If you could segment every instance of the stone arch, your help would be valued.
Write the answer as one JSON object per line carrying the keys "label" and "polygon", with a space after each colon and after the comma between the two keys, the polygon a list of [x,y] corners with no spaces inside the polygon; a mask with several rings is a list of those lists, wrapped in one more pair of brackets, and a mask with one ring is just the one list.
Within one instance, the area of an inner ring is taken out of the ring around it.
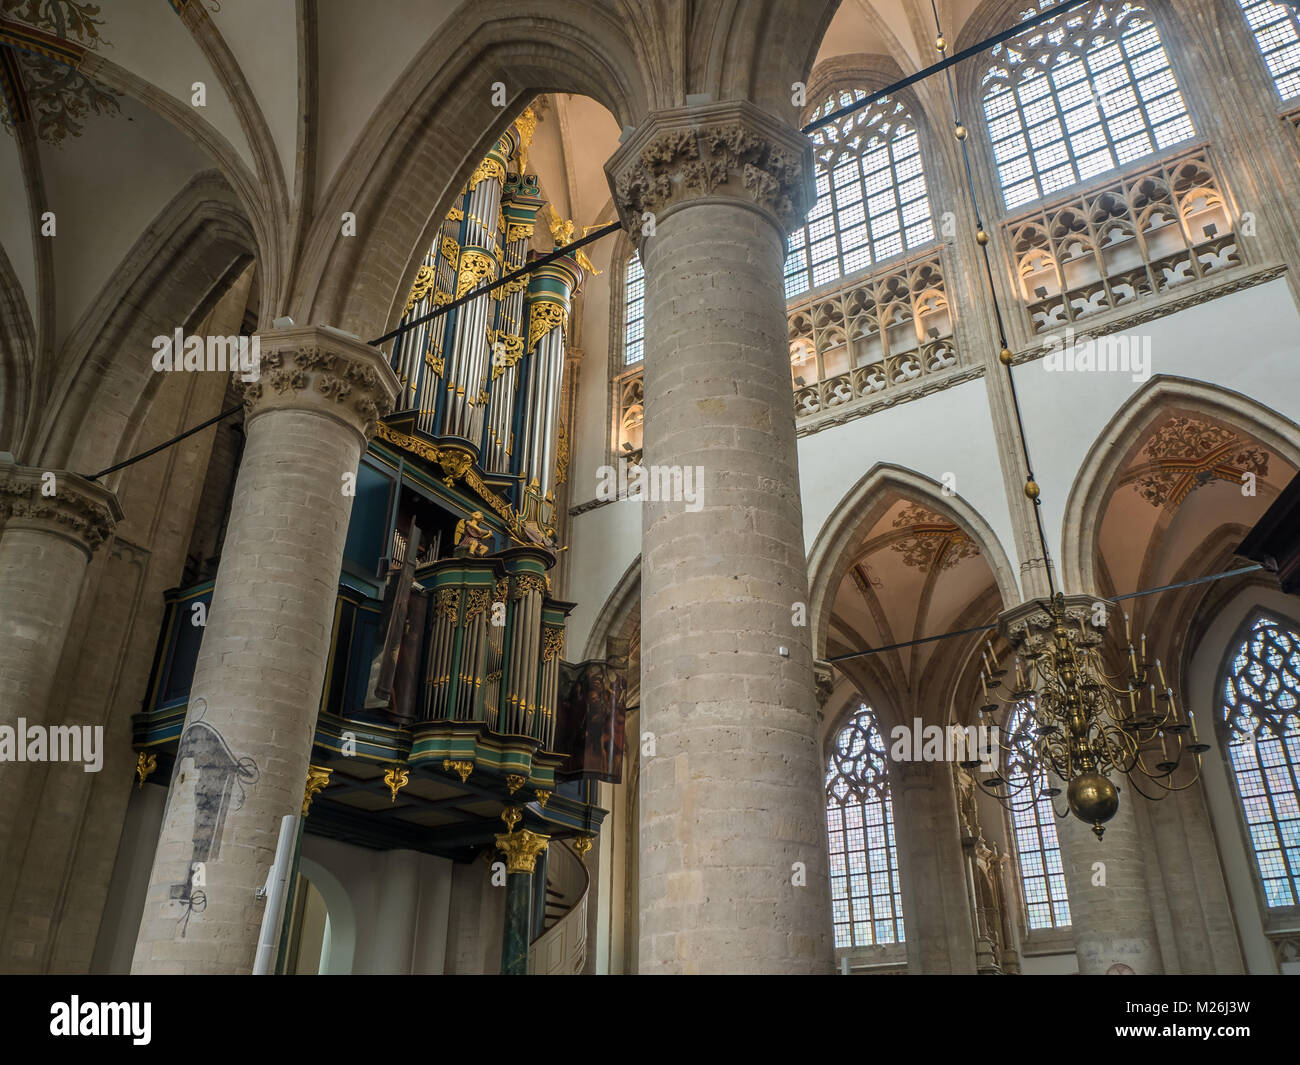
{"label": "stone arch", "polygon": [[1130,451],[1158,416],[1179,410],[1208,415],[1252,437],[1294,466],[1300,465],[1300,425],[1243,394],[1215,385],[1186,378],[1156,375],[1113,415],[1086,455],[1068,495],[1062,524],[1061,579],[1065,587],[1081,590],[1096,590],[1098,586],[1097,558],[1100,523],[1115,480]]}
{"label": "stone arch", "polygon": [[66,340],[61,374],[52,392],[54,401],[29,450],[33,459],[50,467],[92,473],[128,456],[161,379],[151,366],[151,338],[197,322],[257,252],[253,229],[226,182],[212,170],[196,175],[160,213],[129,252]]}
{"label": "stone arch", "polygon": [[850,546],[868,532],[899,495],[922,502],[948,517],[978,546],[988,563],[1005,607],[1021,601],[1013,566],[997,535],[980,513],[959,495],[945,496],[938,481],[895,464],[878,463],[841,499],[819,533],[809,554],[809,619],[814,656],[825,655],[827,625],[836,590],[851,564]]}
{"label": "stone arch", "polygon": [[35,327],[23,288],[4,249],[0,246],[0,450],[16,451],[31,415],[31,391],[33,384],[31,377],[35,360]]}
{"label": "stone arch", "polygon": [[583,660],[601,658],[605,655],[605,642],[608,637],[617,635],[621,631],[634,610],[639,611],[641,588],[641,557],[639,553],[622,575],[600,609],[593,623],[584,648]]}
{"label": "stone arch", "polygon": [[[307,241],[289,313],[300,321],[327,321],[365,338],[378,335],[397,322],[422,253],[458,191],[482,157],[529,100],[543,92],[569,92],[589,96],[608,108],[622,125],[638,121],[653,99],[638,50],[618,10],[596,2],[550,2],[525,16],[500,1],[465,5],[416,57],[373,114],[351,152],[353,162],[334,175]],[[342,238],[339,220],[343,211],[356,213],[358,237]],[[505,108],[492,106],[493,84],[505,83],[510,99]]]}
{"label": "stone arch", "polygon": [[323,973],[329,975],[350,975],[353,971],[356,937],[356,917],[351,898],[342,882],[324,866],[309,857],[301,856],[299,862],[301,874],[313,884],[325,900],[329,922],[329,947],[327,956],[323,960]]}

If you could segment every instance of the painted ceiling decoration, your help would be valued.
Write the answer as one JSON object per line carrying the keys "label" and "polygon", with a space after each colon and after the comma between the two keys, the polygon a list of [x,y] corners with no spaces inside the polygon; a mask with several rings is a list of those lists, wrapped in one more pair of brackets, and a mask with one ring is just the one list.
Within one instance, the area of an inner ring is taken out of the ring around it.
{"label": "painted ceiling decoration", "polygon": [[1194,490],[1214,480],[1220,480],[1240,485],[1245,474],[1267,476],[1270,454],[1255,443],[1212,421],[1175,415],[1162,423],[1140,454],[1141,462],[1121,479],[1121,484],[1132,484],[1140,496],[1154,507],[1176,508]]}
{"label": "painted ceiling decoration", "polygon": [[977,545],[955,524],[915,503],[909,503],[903,507],[892,523],[892,528],[903,530],[905,534],[890,544],[891,549],[903,554],[903,565],[927,571],[933,569],[951,569],[963,560],[980,554]]}
{"label": "painted ceiling decoration", "polygon": [[70,0],[0,0],[0,85],[5,103],[3,125],[12,134],[15,124],[35,121],[37,138],[52,146],[60,146],[68,136],[77,136],[84,130],[84,120],[89,114],[116,115],[120,111],[115,92],[105,89],[79,72],[80,64],[89,50],[97,50],[103,42],[98,5]]}

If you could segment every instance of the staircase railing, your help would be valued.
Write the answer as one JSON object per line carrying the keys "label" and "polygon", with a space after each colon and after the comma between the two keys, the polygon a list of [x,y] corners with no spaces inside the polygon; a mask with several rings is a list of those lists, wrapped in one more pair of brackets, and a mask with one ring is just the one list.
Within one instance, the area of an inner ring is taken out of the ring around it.
{"label": "staircase railing", "polygon": [[531,943],[528,971],[530,975],[579,975],[585,967],[587,946],[587,913],[590,877],[584,864],[566,843],[551,846],[547,864],[547,887],[559,892],[557,898],[564,912]]}

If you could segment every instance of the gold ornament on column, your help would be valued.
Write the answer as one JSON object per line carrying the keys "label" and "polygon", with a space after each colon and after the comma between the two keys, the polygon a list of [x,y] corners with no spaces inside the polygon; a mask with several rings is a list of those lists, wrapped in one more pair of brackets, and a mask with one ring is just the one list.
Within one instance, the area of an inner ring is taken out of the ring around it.
{"label": "gold ornament on column", "polygon": [[137,790],[141,790],[148,777],[157,769],[157,753],[147,753],[141,750],[138,754],[135,770],[138,779]]}
{"label": "gold ornament on column", "polygon": [[473,761],[445,759],[443,763],[444,771],[449,773],[454,772],[459,775],[462,783],[466,782],[473,771],[474,765]]}
{"label": "gold ornament on column", "polygon": [[308,816],[310,806],[313,798],[328,784],[329,778],[332,773],[332,769],[313,765],[309,765],[302,807],[302,813],[304,817]]}
{"label": "gold ornament on column", "polygon": [[507,806],[502,810],[501,817],[508,827],[507,833],[494,836],[498,848],[507,856],[507,873],[533,874],[537,857],[545,851],[550,841],[549,836],[525,829],[516,832],[515,827],[522,819],[523,813],[519,806]]}
{"label": "gold ornament on column", "polygon": [[592,849],[594,837],[587,835],[576,837],[573,842],[573,849],[584,863],[587,853]]}

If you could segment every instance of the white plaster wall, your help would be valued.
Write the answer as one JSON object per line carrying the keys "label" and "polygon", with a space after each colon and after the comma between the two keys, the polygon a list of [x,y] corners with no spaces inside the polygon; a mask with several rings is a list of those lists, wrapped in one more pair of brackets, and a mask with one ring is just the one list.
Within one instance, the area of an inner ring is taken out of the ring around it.
{"label": "white plaster wall", "polygon": [[[1130,337],[1150,336],[1152,372],[1204,381],[1238,392],[1294,420],[1300,420],[1300,319],[1285,278],[1278,279],[1169,315],[1127,332]],[[1064,533],[1062,525],[1066,502],[1082,461],[1113,416],[1142,387],[1126,372],[1050,372],[1043,359],[1015,368],[1014,372],[1036,477],[1042,489],[1042,513],[1048,539],[1060,559]]]}
{"label": "white plaster wall", "polygon": [[[184,22],[170,10],[160,11],[154,0],[116,0],[110,5],[104,5],[105,25],[100,29],[105,43],[95,52],[125,68],[190,108],[194,82],[203,82],[206,90],[206,107],[194,109],[197,115],[229,141],[245,164],[253,168],[252,152],[234,108],[219,79]],[[118,204],[118,197],[96,188],[101,203]],[[138,165],[123,171],[133,175],[145,172],[146,168]],[[279,43],[291,54],[294,47],[291,41]],[[151,166],[156,157],[144,156]],[[88,131],[95,122],[94,118],[86,124]],[[102,176],[103,171],[97,168],[93,172]]]}
{"label": "white plaster wall", "polygon": [[356,936],[352,974],[385,974],[440,975],[444,972],[452,867],[450,860],[410,851],[375,851],[311,835],[303,835],[302,855],[330,872],[346,889],[355,916]]}
{"label": "white plaster wall", "polygon": [[322,197],[341,162],[348,156],[378,104],[408,64],[443,22],[460,6],[459,0],[387,0],[359,5],[354,0],[318,0],[317,11],[319,90],[317,188]]}
{"label": "white plaster wall", "polygon": [[222,0],[220,7],[210,12],[247,81],[272,135],[288,189],[293,190],[297,150],[299,70],[297,0]]}

